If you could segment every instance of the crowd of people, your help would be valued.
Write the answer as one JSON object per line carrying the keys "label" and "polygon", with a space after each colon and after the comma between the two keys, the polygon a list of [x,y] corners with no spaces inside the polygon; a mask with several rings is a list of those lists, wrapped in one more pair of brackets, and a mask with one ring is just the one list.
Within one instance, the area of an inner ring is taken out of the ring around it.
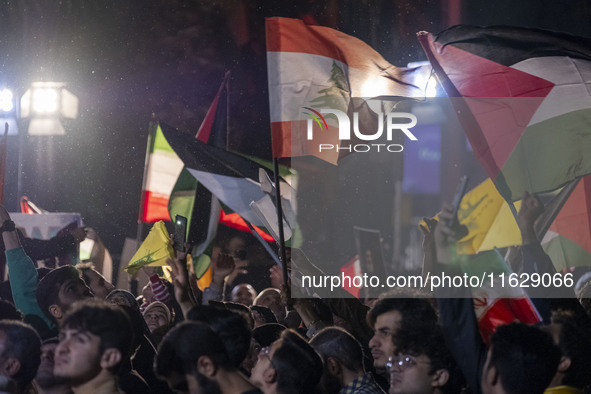
{"label": "crowd of people", "polygon": [[[0,206],[0,229],[9,280],[1,284],[0,295],[0,393],[142,393],[251,393],[429,394],[448,393],[591,393],[591,312],[588,296],[591,282],[577,286],[579,298],[531,297],[544,322],[533,325],[516,322],[497,326],[491,337],[481,334],[470,289],[448,288],[433,294],[420,289],[404,289],[375,298],[358,299],[346,293],[334,298],[298,298],[284,281],[280,267],[256,267],[245,253],[245,239],[239,234],[216,239],[211,256],[211,283],[201,291],[186,261],[186,249],[169,260],[170,276],[168,281],[158,267],[143,267],[150,280],[137,296],[108,282],[90,263],[67,264],[38,268],[35,261],[62,254],[85,237],[78,231],[34,245],[16,229],[7,211]],[[456,254],[454,246],[460,229],[453,225],[453,211],[445,205],[437,219],[425,219],[424,236],[425,271],[458,271],[464,258]],[[536,196],[525,195],[518,219],[523,241],[520,270],[555,271],[533,232],[533,224],[544,208]]]}

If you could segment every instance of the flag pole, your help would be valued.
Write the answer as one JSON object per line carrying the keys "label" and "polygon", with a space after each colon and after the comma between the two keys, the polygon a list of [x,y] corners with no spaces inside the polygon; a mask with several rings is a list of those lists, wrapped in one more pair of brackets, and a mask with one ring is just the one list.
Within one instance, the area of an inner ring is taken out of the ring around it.
{"label": "flag pole", "polygon": [[278,225],[279,246],[280,254],[280,259],[282,263],[282,268],[284,280],[284,283],[287,287],[288,283],[288,272],[286,259],[285,240],[284,236],[283,219],[283,214],[281,200],[281,198],[279,168],[278,158],[273,158],[274,170],[274,179],[276,191],[276,206]]}
{"label": "flag pole", "polygon": [[283,265],[279,259],[279,258],[275,252],[273,251],[269,245],[256,230],[252,224],[248,221],[245,220],[245,222],[249,228],[251,232],[255,237],[260,242],[263,247],[272,258],[275,262],[277,264],[281,266]]}
{"label": "flag pole", "polygon": [[147,177],[148,173],[149,161],[151,146],[153,142],[153,132],[155,125],[155,118],[153,113],[153,118],[150,124],[149,131],[147,139],[146,151],[144,164],[144,168],[140,200],[138,216],[137,224],[138,223],[136,236],[136,240],[138,247],[141,242],[142,238],[143,226],[143,214],[145,202],[145,194],[144,192],[147,185]]}
{"label": "flag pole", "polygon": [[[138,216],[136,238],[136,249],[141,245],[143,232],[143,216],[145,201],[145,190],[147,182],[148,169],[151,146],[153,142],[153,132],[156,122],[154,113],[149,128],[144,165],[144,169],[141,192]],[[137,275],[130,275],[129,277],[128,290],[135,296],[138,292],[138,286]]]}

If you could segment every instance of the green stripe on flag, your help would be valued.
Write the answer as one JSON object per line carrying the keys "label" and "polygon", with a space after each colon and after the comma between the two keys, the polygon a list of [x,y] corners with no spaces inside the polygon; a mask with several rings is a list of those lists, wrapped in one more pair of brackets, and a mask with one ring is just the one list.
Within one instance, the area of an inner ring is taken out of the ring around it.
{"label": "green stripe on flag", "polygon": [[183,168],[170,195],[168,208],[172,220],[177,214],[187,218],[187,229],[190,229],[190,222],[195,201],[195,193],[197,186],[197,180],[190,174],[186,168]]}
{"label": "green stripe on flag", "polygon": [[542,245],[543,248],[550,258],[556,270],[560,272],[562,269],[579,266],[589,266],[591,263],[591,253],[573,241],[565,237],[558,235]]}
{"label": "green stripe on flag", "polygon": [[503,197],[513,201],[520,199],[525,191],[545,192],[555,189],[557,185],[562,185],[578,177],[591,173],[591,117],[591,109],[583,109],[558,116],[528,127],[509,158],[503,167],[502,172],[511,194]]}
{"label": "green stripe on flag", "polygon": [[157,150],[174,153],[174,151],[164,136],[161,128],[160,125],[157,125],[157,128],[153,139],[152,140],[151,152],[155,152]]}

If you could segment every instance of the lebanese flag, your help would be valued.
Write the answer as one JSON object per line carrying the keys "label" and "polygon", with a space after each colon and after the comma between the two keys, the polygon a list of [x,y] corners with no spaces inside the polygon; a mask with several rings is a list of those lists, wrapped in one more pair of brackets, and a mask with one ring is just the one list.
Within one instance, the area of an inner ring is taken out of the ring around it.
{"label": "lebanese flag", "polygon": [[[463,271],[469,275],[485,279],[482,287],[472,289],[475,312],[478,322],[481,336],[486,343],[490,343],[490,338],[498,326],[515,322],[519,322],[527,324],[534,324],[542,321],[541,317],[534,305],[524,290],[519,287],[513,287],[509,285],[509,277],[511,270],[497,250],[492,250],[475,255],[470,261],[462,266]],[[503,284],[499,276],[504,274],[505,280]],[[491,285],[489,274],[493,275]]]}
{"label": "lebanese flag", "polygon": [[567,268],[578,266],[587,266],[591,265],[591,176],[587,176],[581,179],[550,226],[541,242],[542,246],[551,259],[557,271]]}
{"label": "lebanese flag", "polygon": [[144,179],[144,184],[142,188],[143,198],[142,208],[140,212],[140,221],[149,223],[156,222],[160,220],[169,221],[170,217],[168,209],[169,198],[177,179],[183,168],[183,163],[176,154],[162,133],[160,126],[155,123],[151,123],[149,136]]}
{"label": "lebanese flag", "polygon": [[[361,40],[327,27],[306,25],[302,20],[274,17],[266,19],[266,33],[271,129],[274,157],[289,157],[313,155],[336,165],[339,154],[335,149],[319,152],[318,144],[339,144],[337,120],[330,117],[325,118],[319,113],[319,109],[337,109],[345,112],[349,110],[352,98],[387,96],[424,97],[424,91],[413,85],[417,73],[428,73],[424,68],[409,69],[396,67],[387,62],[381,55]],[[312,140],[307,139],[307,120],[314,121],[314,135]]]}
{"label": "lebanese flag", "polygon": [[591,39],[540,30],[510,27],[489,27],[455,26],[436,35],[424,32],[419,33],[419,39],[438,77],[458,112],[460,121],[477,157],[503,197],[509,201],[519,200],[525,191],[536,193],[554,190],[578,177],[591,173],[591,86]]}

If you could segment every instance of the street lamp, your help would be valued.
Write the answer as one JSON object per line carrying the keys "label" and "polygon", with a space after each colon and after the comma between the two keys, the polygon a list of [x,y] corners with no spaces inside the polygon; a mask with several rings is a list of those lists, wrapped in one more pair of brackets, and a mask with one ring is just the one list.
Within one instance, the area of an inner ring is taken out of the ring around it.
{"label": "street lamp", "polygon": [[[20,100],[20,106],[16,110],[16,117],[19,124],[19,152],[17,186],[17,205],[22,195],[23,173],[23,163],[24,147],[26,135],[39,135],[44,136],[61,135],[65,135],[65,130],[62,124],[62,119],[75,119],[78,114],[78,98],[72,93],[66,89],[66,84],[62,82],[34,82],[31,86],[23,95]],[[2,101],[2,95],[0,92],[0,106]]]}
{"label": "street lamp", "polygon": [[66,89],[66,84],[59,82],[35,82],[24,94],[21,99],[20,106],[20,118],[26,119],[30,119],[27,131],[29,135],[64,135],[65,133],[61,120],[64,119],[76,119],[78,112],[78,98]]}

